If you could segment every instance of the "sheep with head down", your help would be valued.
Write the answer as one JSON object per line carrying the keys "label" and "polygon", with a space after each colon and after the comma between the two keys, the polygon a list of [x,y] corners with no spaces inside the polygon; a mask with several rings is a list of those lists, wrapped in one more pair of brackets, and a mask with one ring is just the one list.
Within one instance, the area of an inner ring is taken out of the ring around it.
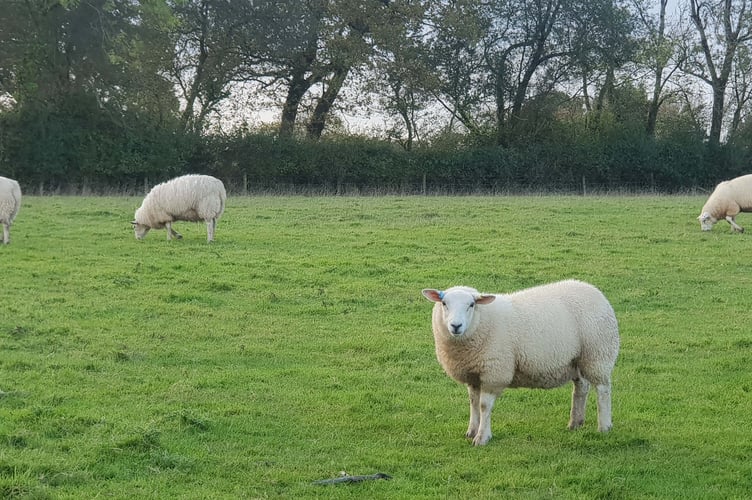
{"label": "sheep with head down", "polygon": [[22,195],[19,183],[16,180],[4,177],[0,177],[0,222],[3,227],[3,244],[10,244],[10,228],[20,209]]}
{"label": "sheep with head down", "polygon": [[710,231],[716,222],[724,218],[731,226],[734,231],[744,232],[744,228],[737,223],[735,219],[740,212],[752,212],[752,174],[747,174],[718,184],[704,205],[698,218],[700,222],[702,231]]}
{"label": "sheep with head down", "polygon": [[586,400],[592,383],[597,391],[598,431],[605,432],[612,428],[611,409],[611,375],[619,350],[618,324],[612,307],[603,294],[592,285],[574,280],[567,280],[507,294],[485,294],[469,287],[453,287],[446,290],[426,289],[421,293],[430,301],[435,302],[432,315],[432,325],[438,361],[449,376],[467,386],[470,403],[470,419],[466,435],[474,445],[485,445],[492,437],[490,418],[495,401],[506,388],[555,388],[570,381],[574,382],[569,423],[570,430],[578,428],[584,424]]}
{"label": "sheep with head down", "polygon": [[223,184],[220,180],[208,175],[184,175],[155,186],[147,195],[135,213],[135,218],[132,222],[137,240],[143,239],[150,229],[167,228],[167,240],[183,237],[172,228],[173,221],[205,222],[207,226],[207,242],[213,242],[217,221],[224,212],[226,200],[226,192]]}

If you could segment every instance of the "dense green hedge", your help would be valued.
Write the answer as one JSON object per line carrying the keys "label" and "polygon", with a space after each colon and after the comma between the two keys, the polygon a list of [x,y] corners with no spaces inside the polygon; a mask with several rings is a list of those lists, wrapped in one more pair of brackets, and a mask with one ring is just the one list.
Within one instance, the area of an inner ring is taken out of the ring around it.
{"label": "dense green hedge", "polygon": [[436,141],[434,146],[407,151],[392,143],[361,137],[335,137],[316,142],[301,140],[283,140],[272,133],[239,132],[232,135],[194,136],[183,134],[175,124],[144,122],[139,116],[105,110],[95,100],[82,96],[57,106],[31,107],[0,114],[0,174],[18,179],[26,192],[103,192],[142,193],[144,188],[181,173],[197,172],[213,174],[224,180],[231,191],[358,193],[423,193],[510,192],[532,190],[562,191],[601,190],[653,190],[669,192],[712,187],[717,181],[747,172],[752,141],[742,136],[711,152],[698,133],[679,131],[653,139],[636,130],[616,126],[599,134],[573,124],[574,132],[552,134],[547,138],[519,139],[507,147],[464,143],[462,138]]}
{"label": "dense green hedge", "polygon": [[19,110],[0,114],[0,174],[16,178],[26,190],[36,190],[73,192],[87,189],[94,192],[134,190],[148,178],[162,178],[180,174],[192,157],[197,141],[182,134],[173,127],[143,120],[138,115],[105,109],[89,95],[70,96],[64,102],[28,105]]}
{"label": "dense green hedge", "polygon": [[612,138],[606,141],[518,143],[512,146],[436,147],[405,151],[395,145],[364,138],[333,139],[321,142],[283,141],[271,135],[252,135],[232,139],[212,138],[198,162],[190,164],[189,170],[210,172],[235,185],[252,190],[324,189],[330,192],[436,192],[455,193],[478,192],[510,192],[530,190],[581,191],[584,182],[588,189],[613,190],[653,190],[669,192],[712,186],[719,180],[742,173],[743,152],[727,146],[711,155],[701,139],[683,143],[666,140],[655,140],[644,136]]}

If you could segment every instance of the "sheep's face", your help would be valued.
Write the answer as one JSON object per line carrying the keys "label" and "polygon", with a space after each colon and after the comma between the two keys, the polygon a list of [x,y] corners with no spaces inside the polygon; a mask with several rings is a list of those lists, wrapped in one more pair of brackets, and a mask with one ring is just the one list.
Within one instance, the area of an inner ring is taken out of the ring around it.
{"label": "sheep's face", "polygon": [[715,223],[718,220],[711,216],[711,214],[707,212],[703,212],[698,218],[700,222],[702,231],[710,231]]}
{"label": "sheep's face", "polygon": [[134,221],[131,222],[133,226],[136,239],[140,240],[144,238],[148,232],[150,228],[150,227],[143,224],[139,224]]}
{"label": "sheep's face", "polygon": [[465,335],[472,322],[476,306],[490,303],[495,300],[495,296],[491,295],[481,294],[473,289],[462,287],[454,287],[442,292],[438,290],[428,289],[423,290],[423,294],[428,300],[438,303],[442,309],[442,313],[441,317],[445,327],[452,337],[459,337]]}

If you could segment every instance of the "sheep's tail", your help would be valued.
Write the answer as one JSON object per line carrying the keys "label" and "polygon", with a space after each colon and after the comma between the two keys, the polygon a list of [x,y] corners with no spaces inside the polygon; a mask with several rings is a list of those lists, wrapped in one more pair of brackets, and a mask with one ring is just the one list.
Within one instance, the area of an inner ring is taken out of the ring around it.
{"label": "sheep's tail", "polygon": [[11,214],[11,220],[15,218],[18,213],[19,212],[22,198],[22,193],[19,186],[17,182],[16,185],[11,189],[11,193],[14,201],[14,206],[13,211]]}
{"label": "sheep's tail", "polygon": [[226,195],[224,196],[220,196],[220,209],[219,213],[220,215],[224,213],[226,202]]}

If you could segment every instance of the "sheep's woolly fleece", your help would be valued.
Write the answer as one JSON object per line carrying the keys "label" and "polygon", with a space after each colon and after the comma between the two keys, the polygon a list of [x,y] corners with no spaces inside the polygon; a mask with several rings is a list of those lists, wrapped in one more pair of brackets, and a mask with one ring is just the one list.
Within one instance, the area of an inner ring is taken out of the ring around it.
{"label": "sheep's woolly fleece", "polygon": [[467,435],[475,445],[486,444],[491,437],[490,414],[495,400],[506,387],[552,388],[573,381],[574,388],[569,427],[573,429],[583,425],[589,383],[595,384],[598,395],[598,429],[605,432],[611,428],[611,375],[619,350],[618,324],[612,307],[602,293],[591,285],[575,280],[568,280],[523,290],[508,295],[496,294],[482,294],[473,288],[455,287],[442,291],[428,289],[423,291],[424,296],[435,303],[432,315],[432,323],[437,359],[450,377],[468,386],[471,412]]}
{"label": "sheep's woolly fleece", "polygon": [[136,210],[134,224],[138,232],[142,230],[141,237],[150,229],[168,228],[168,240],[172,233],[178,236],[171,228],[171,223],[175,221],[187,221],[191,222],[206,221],[208,228],[208,240],[213,239],[213,230],[217,220],[223,214],[226,201],[226,191],[223,184],[220,180],[208,175],[185,175],[157,185],[147,194],[140,207]]}

